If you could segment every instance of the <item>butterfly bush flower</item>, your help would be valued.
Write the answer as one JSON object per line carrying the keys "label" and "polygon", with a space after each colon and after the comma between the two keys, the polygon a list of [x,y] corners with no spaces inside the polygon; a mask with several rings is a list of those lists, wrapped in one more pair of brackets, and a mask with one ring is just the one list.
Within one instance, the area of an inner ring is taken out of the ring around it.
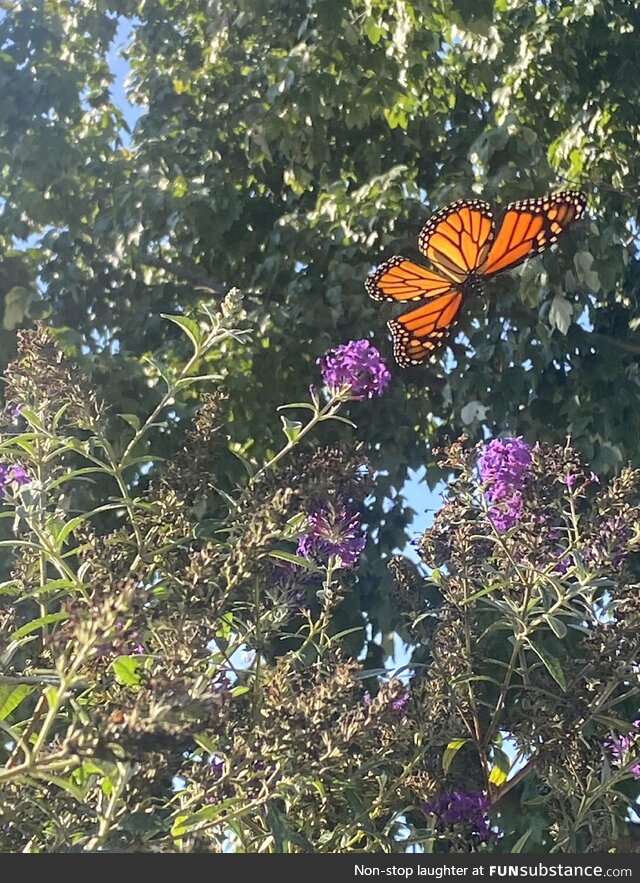
{"label": "butterfly bush flower", "polygon": [[520,437],[515,438],[494,439],[485,445],[478,462],[478,467],[481,481],[487,485],[485,493],[490,503],[489,516],[497,529],[502,532],[512,527],[520,520],[523,510],[523,500],[522,493],[531,470],[531,447]]}
{"label": "butterfly bush flower", "polygon": [[381,395],[390,381],[391,376],[379,351],[369,340],[363,339],[346,343],[328,351],[325,355],[316,361],[320,367],[324,383],[334,394],[347,388],[351,397],[357,399],[371,398]]}
{"label": "butterfly bush flower", "polygon": [[616,761],[618,766],[624,766],[636,756],[638,756],[638,762],[633,764],[629,769],[635,780],[640,780],[640,719],[635,721],[633,726],[637,729],[626,734],[612,734],[604,743],[612,758]]}
{"label": "butterfly bush flower", "polygon": [[309,517],[310,530],[298,539],[297,554],[304,557],[315,559],[325,564],[330,556],[338,556],[344,567],[351,567],[356,565],[366,544],[366,537],[362,536],[359,516],[350,514],[345,508],[326,505],[315,510]]}
{"label": "butterfly bush flower", "polygon": [[437,818],[439,825],[446,827],[457,825],[465,827],[480,840],[484,842],[495,838],[496,834],[491,829],[488,814],[490,807],[490,802],[487,796],[481,791],[468,792],[460,791],[454,791],[441,794],[433,800],[423,803],[423,810],[427,813],[433,813]]}
{"label": "butterfly bush flower", "polygon": [[391,708],[395,711],[402,711],[409,702],[411,698],[410,692],[405,694],[391,701]]}
{"label": "butterfly bush flower", "polygon": [[215,779],[219,779],[223,776],[225,767],[225,762],[223,758],[216,755],[211,755],[208,762],[210,771]]}
{"label": "butterfly bush flower", "polygon": [[[568,572],[573,563],[573,557],[570,555],[564,555],[555,565],[552,570],[564,576]],[[558,554],[562,554],[561,552]]]}
{"label": "butterfly bush flower", "polygon": [[12,484],[23,485],[31,481],[23,467],[14,465],[0,464],[0,500],[4,495],[4,488],[8,485]]}

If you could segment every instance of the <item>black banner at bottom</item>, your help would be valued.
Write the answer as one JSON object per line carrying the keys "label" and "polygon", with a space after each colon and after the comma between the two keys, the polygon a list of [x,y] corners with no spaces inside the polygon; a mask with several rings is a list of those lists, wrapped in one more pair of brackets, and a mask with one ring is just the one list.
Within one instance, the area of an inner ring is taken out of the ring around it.
{"label": "black banner at bottom", "polygon": [[456,879],[468,883],[481,879],[485,883],[497,883],[506,879],[537,879],[551,881],[580,878],[590,881],[618,880],[640,883],[640,853],[574,855],[524,854],[516,855],[486,854],[448,855],[418,854],[377,855],[348,853],[340,854],[293,854],[253,855],[231,854],[121,853],[93,852],[34,856],[0,854],[0,868],[4,873],[20,864],[36,864],[65,874],[65,883],[77,872],[86,882],[86,874],[95,859],[99,861],[101,874],[117,869],[131,873],[144,872],[158,874],[176,872],[226,876],[233,875],[244,881],[260,883],[266,875],[275,875],[278,883],[309,883],[318,879],[326,883],[363,883],[393,879],[412,882]]}

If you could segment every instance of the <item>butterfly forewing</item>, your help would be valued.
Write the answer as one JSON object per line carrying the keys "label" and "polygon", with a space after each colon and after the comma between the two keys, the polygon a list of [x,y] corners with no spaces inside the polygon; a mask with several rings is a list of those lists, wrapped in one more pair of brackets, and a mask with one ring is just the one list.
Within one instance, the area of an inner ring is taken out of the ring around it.
{"label": "butterfly forewing", "polygon": [[369,275],[365,283],[366,290],[374,300],[383,301],[400,302],[418,300],[443,294],[451,288],[451,280],[425,268],[409,260],[396,255],[384,263],[373,273]]}
{"label": "butterfly forewing", "polygon": [[482,200],[461,200],[446,207],[431,217],[425,224],[418,237],[418,245],[420,250],[436,269],[456,281],[461,282],[482,263],[490,246],[494,233],[493,215],[490,206]]}
{"label": "butterfly forewing", "polygon": [[496,236],[487,254],[478,271],[485,278],[517,266],[555,243],[559,237],[573,221],[579,219],[585,211],[586,197],[578,191],[564,191],[552,196],[522,200],[509,204],[506,209]]}

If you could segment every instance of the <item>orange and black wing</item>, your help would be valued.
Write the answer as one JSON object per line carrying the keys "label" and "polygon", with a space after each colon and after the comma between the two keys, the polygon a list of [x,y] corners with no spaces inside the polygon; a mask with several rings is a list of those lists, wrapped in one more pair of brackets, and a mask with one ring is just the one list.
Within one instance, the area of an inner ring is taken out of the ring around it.
{"label": "orange and black wing", "polygon": [[496,236],[482,263],[478,268],[478,273],[485,278],[517,266],[554,244],[571,223],[581,217],[586,207],[586,197],[578,191],[563,191],[555,195],[518,201],[508,205]]}
{"label": "orange and black wing", "polygon": [[368,293],[374,300],[382,301],[399,302],[418,300],[440,295],[449,290],[451,286],[451,280],[425,268],[401,256],[394,256],[384,263],[366,279],[365,286]]}
{"label": "orange and black wing", "polygon": [[426,303],[388,322],[393,338],[393,348],[394,356],[399,366],[403,368],[423,363],[438,349],[446,343],[451,329],[457,320],[463,300],[463,291],[455,287],[450,286],[448,291],[440,296],[432,298]]}
{"label": "orange and black wing", "polygon": [[436,213],[426,222],[418,237],[418,247],[436,269],[457,282],[462,282],[483,263],[493,240],[494,232],[493,216],[490,206],[482,200],[473,199],[454,202]]}

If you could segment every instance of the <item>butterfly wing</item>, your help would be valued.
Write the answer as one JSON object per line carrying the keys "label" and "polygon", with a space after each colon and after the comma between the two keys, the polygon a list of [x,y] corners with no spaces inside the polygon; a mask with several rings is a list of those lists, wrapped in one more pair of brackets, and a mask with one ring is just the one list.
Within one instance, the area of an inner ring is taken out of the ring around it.
{"label": "butterfly wing", "polygon": [[578,191],[563,191],[555,195],[518,201],[508,205],[496,236],[478,271],[485,278],[505,270],[514,268],[554,244],[571,223],[581,217],[586,207],[586,197]]}
{"label": "butterfly wing", "polygon": [[418,237],[418,248],[436,269],[457,282],[463,282],[469,274],[475,271],[485,259],[494,236],[494,225],[492,212],[490,206],[482,200],[473,199],[454,202],[436,213],[426,222]]}
{"label": "butterfly wing", "polygon": [[427,269],[401,256],[394,256],[384,263],[375,271],[369,275],[365,283],[366,290],[373,299],[379,301],[402,302],[406,301],[421,300],[427,297],[439,296],[451,288],[451,280]]}
{"label": "butterfly wing", "polygon": [[440,296],[431,298],[428,302],[388,322],[388,326],[393,336],[393,348],[394,356],[399,366],[403,368],[423,363],[438,349],[446,343],[451,329],[457,320],[463,299],[463,290],[450,285],[448,291]]}

